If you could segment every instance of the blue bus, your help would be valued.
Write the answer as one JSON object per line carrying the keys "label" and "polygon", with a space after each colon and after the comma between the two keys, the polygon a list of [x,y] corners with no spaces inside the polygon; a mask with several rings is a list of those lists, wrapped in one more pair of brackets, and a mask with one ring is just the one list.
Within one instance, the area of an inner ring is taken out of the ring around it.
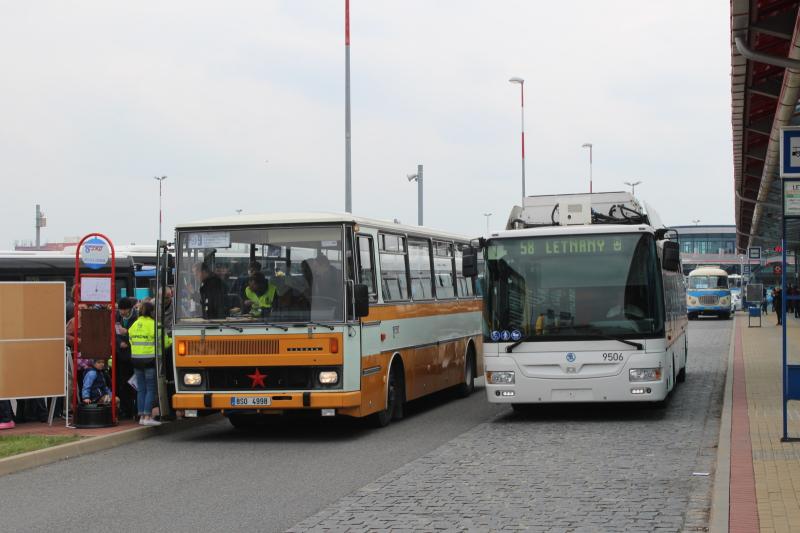
{"label": "blue bus", "polygon": [[732,315],[733,307],[732,295],[729,285],[727,272],[717,267],[701,267],[691,271],[688,277],[687,306],[688,319],[692,320],[701,315],[713,315],[727,320]]}

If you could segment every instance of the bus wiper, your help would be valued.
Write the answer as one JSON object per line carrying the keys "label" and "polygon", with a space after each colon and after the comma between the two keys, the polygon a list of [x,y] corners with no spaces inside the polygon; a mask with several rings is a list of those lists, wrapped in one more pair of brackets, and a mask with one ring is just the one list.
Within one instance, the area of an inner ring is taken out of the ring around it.
{"label": "bus wiper", "polygon": [[303,324],[295,324],[295,326],[301,327],[316,326],[323,327],[333,331],[336,329],[334,327],[328,324],[321,323],[319,322],[310,321]]}
{"label": "bus wiper", "polygon": [[214,328],[221,328],[219,329],[225,328],[234,330],[240,333],[244,332],[243,328],[222,323],[216,322],[211,322],[212,325],[208,325],[203,327],[203,331]]}
{"label": "bus wiper", "polygon": [[506,347],[505,349],[506,353],[512,353],[514,348],[524,342],[527,342],[534,339],[537,335],[529,335],[525,337],[524,337],[519,340],[514,342]]}
{"label": "bus wiper", "polygon": [[643,350],[644,346],[640,343],[633,341],[610,335],[607,335],[599,333],[590,333],[589,336],[607,340],[612,340],[626,344],[634,347],[638,350]]}
{"label": "bus wiper", "polygon": [[271,328],[276,328],[280,329],[284,331],[288,331],[288,327],[277,324],[269,323],[267,323],[263,325],[265,325],[268,331]]}

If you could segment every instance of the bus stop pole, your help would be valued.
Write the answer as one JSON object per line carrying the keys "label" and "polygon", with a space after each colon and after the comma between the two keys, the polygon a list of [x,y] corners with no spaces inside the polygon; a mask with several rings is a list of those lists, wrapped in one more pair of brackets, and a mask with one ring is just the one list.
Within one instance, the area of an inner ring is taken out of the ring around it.
{"label": "bus stop pole", "polygon": [[788,297],[786,289],[786,250],[785,246],[786,240],[786,221],[785,216],[782,216],[781,255],[781,309],[777,312],[781,312],[782,334],[782,384],[783,402],[782,409],[783,441],[788,440],[788,422],[787,418],[788,386],[787,336],[786,302]]}

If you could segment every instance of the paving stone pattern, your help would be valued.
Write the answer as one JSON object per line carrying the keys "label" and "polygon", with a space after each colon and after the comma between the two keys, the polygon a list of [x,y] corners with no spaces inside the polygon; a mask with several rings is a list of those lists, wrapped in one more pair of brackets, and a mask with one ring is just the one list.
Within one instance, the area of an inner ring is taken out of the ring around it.
{"label": "paving stone pattern", "polygon": [[[626,405],[538,407],[522,416],[509,410],[491,421],[478,426],[423,457],[389,473],[293,527],[290,531],[536,531],[559,532],[621,531],[707,531],[724,384],[732,321],[703,320],[690,322],[690,356],[687,382],[678,386],[666,409]],[[694,476],[695,471],[711,475]]]}

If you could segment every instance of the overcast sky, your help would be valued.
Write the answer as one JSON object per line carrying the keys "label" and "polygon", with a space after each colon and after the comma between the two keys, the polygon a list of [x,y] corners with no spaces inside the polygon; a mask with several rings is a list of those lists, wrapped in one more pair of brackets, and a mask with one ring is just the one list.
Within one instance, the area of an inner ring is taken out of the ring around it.
{"label": "overcast sky", "polygon": [[[519,88],[507,81],[513,75],[526,79],[527,194],[588,192],[588,154],[581,144],[594,143],[594,191],[622,190],[624,180],[642,180],[636,195],[653,205],[667,223],[734,224],[730,100],[729,5],[719,1],[585,1],[351,0],[353,213],[415,223],[417,190],[404,176],[424,164],[426,226],[472,235],[485,231],[484,212],[492,212],[492,227],[501,227],[520,195]],[[9,248],[16,239],[34,239],[34,205],[39,202],[48,218],[44,241],[101,230],[119,244],[153,242],[157,233],[157,175],[167,175],[164,194],[165,232],[177,223],[244,212],[344,210],[344,0],[103,2],[4,2],[0,10],[0,248]]]}

